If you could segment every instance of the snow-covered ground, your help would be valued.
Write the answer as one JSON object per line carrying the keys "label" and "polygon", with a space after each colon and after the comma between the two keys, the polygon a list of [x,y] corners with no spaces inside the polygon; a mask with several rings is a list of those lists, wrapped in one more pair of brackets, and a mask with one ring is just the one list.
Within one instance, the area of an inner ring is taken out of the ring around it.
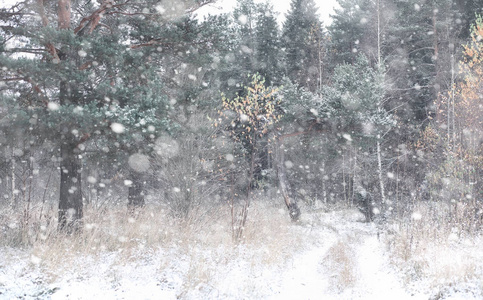
{"label": "snow-covered ground", "polygon": [[355,211],[337,211],[339,212],[306,214],[301,224],[289,224],[292,238],[289,243],[281,243],[275,248],[278,232],[273,232],[273,241],[238,245],[218,245],[180,244],[160,245],[156,248],[148,247],[112,250],[94,254],[83,254],[69,253],[70,263],[54,259],[45,262],[35,254],[38,249],[0,248],[0,299],[482,299],[481,286],[470,286],[462,280],[460,289],[452,287],[452,292],[442,293],[421,284],[420,289],[408,288],[401,270],[391,264],[383,235],[379,236],[375,225],[359,222],[360,216]]}

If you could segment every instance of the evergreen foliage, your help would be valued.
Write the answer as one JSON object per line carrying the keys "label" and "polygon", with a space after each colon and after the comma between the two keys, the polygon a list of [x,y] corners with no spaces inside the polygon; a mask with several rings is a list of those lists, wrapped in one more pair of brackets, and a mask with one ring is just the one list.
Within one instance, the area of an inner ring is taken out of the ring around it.
{"label": "evergreen foliage", "polygon": [[321,55],[323,40],[323,26],[317,11],[318,9],[313,0],[292,0],[290,10],[286,16],[286,20],[283,27],[282,41],[285,47],[285,55],[287,75],[293,82],[297,82],[300,85],[306,87],[313,92],[319,87],[320,70],[322,61]]}
{"label": "evergreen foliage", "polygon": [[[71,10],[68,2],[65,12],[54,13],[49,7],[32,7],[40,10],[41,22],[34,18],[26,18],[25,25],[12,33],[16,38],[27,41],[10,53],[2,55],[0,59],[6,76],[19,78],[9,82],[8,90],[24,90],[25,94],[11,93],[9,97],[20,105],[11,106],[13,116],[36,120],[36,130],[50,133],[47,138],[60,150],[61,164],[61,180],[59,212],[59,226],[63,228],[80,227],[76,223],[82,219],[82,201],[81,188],[82,156],[87,149],[93,157],[109,152],[115,158],[111,165],[118,170],[128,167],[130,172],[141,173],[147,171],[148,155],[152,152],[157,135],[173,128],[168,119],[170,104],[164,84],[166,71],[162,67],[168,58],[171,62],[181,55],[181,61],[193,62],[195,54],[198,61],[203,54],[207,56],[215,43],[211,38],[217,38],[208,30],[208,37],[201,35],[207,27],[183,16],[187,9],[195,9],[206,2],[193,3],[191,8],[185,4],[167,10],[157,3],[133,4],[124,3],[114,6],[109,2],[104,2],[95,10],[90,2],[76,2],[78,10]],[[47,51],[19,58],[14,55],[35,48],[41,49],[47,45]],[[59,27],[49,24],[48,19],[58,16]],[[132,175],[131,181],[142,194],[142,189],[134,179],[141,177]],[[27,133],[29,127],[22,127]],[[77,24],[70,24],[71,20]],[[136,200],[142,204],[143,200]]]}
{"label": "evergreen foliage", "polygon": [[371,58],[376,58],[377,51],[372,51],[376,45],[373,38],[376,33],[373,29],[376,10],[375,2],[370,0],[358,1],[360,0],[339,0],[338,3],[340,7],[335,10],[335,14],[332,17],[332,23],[328,28],[331,37],[330,44],[330,53],[333,58],[332,65],[334,67],[339,64],[344,63],[350,63],[354,62],[361,52]]}
{"label": "evergreen foliage", "polygon": [[[481,9],[481,1],[353,0],[340,0],[326,32],[313,0],[293,0],[280,30],[273,4],[239,0],[233,13],[195,18],[193,12],[212,1],[76,1],[62,0],[21,2],[0,12],[0,92],[0,186],[6,191],[3,197],[14,205],[28,189],[19,185],[19,178],[29,178],[35,167],[57,171],[53,178],[59,182],[59,227],[70,232],[82,227],[83,201],[87,194],[101,195],[101,186],[114,185],[134,209],[143,206],[147,189],[164,189],[156,201],[170,203],[176,216],[186,217],[198,195],[208,195],[224,201],[231,186],[250,192],[268,183],[284,187],[284,198],[323,199],[325,204],[344,200],[351,204],[356,200],[357,186],[363,185],[374,201],[384,198],[384,187],[405,205],[424,194],[455,199],[465,194],[480,198],[482,189],[469,186],[481,178],[481,19],[473,14]],[[411,176],[399,181],[385,176],[402,170]],[[291,214],[300,212],[295,202],[285,201]],[[444,181],[450,176],[454,185],[451,189]],[[230,182],[237,172],[248,174]],[[217,119],[218,128],[212,128],[209,120]],[[220,131],[232,139],[216,136]],[[424,186],[430,186],[431,192],[422,192]],[[242,220],[246,221],[247,211],[243,211]]]}
{"label": "evergreen foliage", "polygon": [[257,66],[255,71],[265,78],[268,85],[280,85],[282,78],[282,56],[279,30],[273,5],[267,3],[262,5],[261,5],[257,16],[256,29],[256,58]]}
{"label": "evergreen foliage", "polygon": [[332,128],[337,132],[345,132],[358,138],[367,137],[374,137],[383,133],[390,127],[394,125],[394,121],[390,114],[384,109],[383,105],[385,90],[383,79],[383,70],[374,69],[370,66],[367,58],[363,55],[359,55],[353,65],[343,64],[337,67],[334,71],[332,85],[324,88],[322,94],[322,100],[317,106],[318,115],[331,123]]}

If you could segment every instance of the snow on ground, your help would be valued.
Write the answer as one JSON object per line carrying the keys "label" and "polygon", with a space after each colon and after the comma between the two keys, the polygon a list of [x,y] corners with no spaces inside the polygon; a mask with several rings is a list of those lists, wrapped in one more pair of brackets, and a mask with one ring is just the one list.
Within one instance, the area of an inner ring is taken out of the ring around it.
{"label": "snow on ground", "polygon": [[[326,233],[325,242],[311,250],[300,254],[296,264],[298,267],[292,272],[287,272],[286,275],[288,280],[283,290],[276,299],[401,299],[428,299],[428,296],[414,296],[404,290],[397,276],[390,266],[387,259],[382,250],[382,245],[377,238],[377,230],[373,224],[366,224],[358,222],[359,216],[350,211],[348,215],[334,213],[323,216],[325,220],[321,226],[333,229],[330,235]],[[346,251],[347,257],[343,256],[342,259],[348,261],[336,261],[334,268],[325,269],[324,264],[330,263],[332,253],[327,253],[332,245],[336,251],[342,252]],[[349,277],[337,279],[338,286],[331,286],[330,281],[332,277]],[[350,271],[340,273],[345,267],[344,262],[354,269]],[[339,286],[344,284],[348,286]]]}
{"label": "snow on ground", "polygon": [[[307,215],[300,224],[290,226],[296,236],[302,236],[303,245],[280,245],[286,256],[281,260],[275,258],[270,262],[269,248],[264,245],[241,245],[234,248],[229,246],[204,247],[195,245],[162,247],[153,250],[141,249],[127,253],[120,250],[90,256],[80,255],[68,266],[50,266],[40,260],[27,249],[0,248],[0,299],[237,299],[434,299],[427,290],[412,294],[406,290],[401,279],[389,263],[384,244],[380,242],[375,225],[359,222],[357,213],[350,211]],[[444,299],[468,299],[468,294],[453,293]],[[298,249],[294,254],[289,251],[293,248]]]}
{"label": "snow on ground", "polygon": [[388,295],[391,295],[391,299],[428,299],[428,295],[410,295],[402,287],[399,279],[389,265],[387,258],[382,251],[380,243],[375,235],[370,235],[363,239],[362,244],[358,246],[357,254],[357,258],[359,270],[359,281],[355,293],[351,295],[351,299],[379,299],[387,299]]}

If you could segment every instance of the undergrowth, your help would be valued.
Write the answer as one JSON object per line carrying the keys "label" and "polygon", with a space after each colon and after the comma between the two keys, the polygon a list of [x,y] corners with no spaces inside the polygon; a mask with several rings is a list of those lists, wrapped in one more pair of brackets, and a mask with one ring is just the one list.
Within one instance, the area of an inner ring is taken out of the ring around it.
{"label": "undergrowth", "polygon": [[455,213],[449,206],[427,202],[421,202],[416,205],[413,211],[390,225],[385,236],[385,240],[390,256],[392,264],[401,271],[403,281],[407,287],[419,290],[423,289],[428,290],[438,299],[446,297],[452,288],[457,289],[463,285],[469,285],[476,291],[481,291],[483,287],[483,267],[481,263],[483,256],[481,250],[483,246],[481,231],[476,225],[473,218],[460,218],[459,215],[467,214],[467,211]]}

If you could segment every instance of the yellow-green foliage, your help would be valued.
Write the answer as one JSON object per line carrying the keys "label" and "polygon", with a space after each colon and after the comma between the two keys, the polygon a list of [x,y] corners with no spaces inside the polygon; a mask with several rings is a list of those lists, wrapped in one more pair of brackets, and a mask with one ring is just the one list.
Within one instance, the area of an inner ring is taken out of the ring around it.
{"label": "yellow-green foliage", "polygon": [[[266,134],[271,126],[279,121],[281,117],[281,111],[277,108],[280,104],[280,100],[276,96],[277,89],[272,87],[266,87],[264,79],[258,74],[254,74],[250,85],[245,87],[245,95],[241,96],[239,95],[233,99],[229,99],[222,95],[222,104],[223,110],[219,112],[220,116],[226,120],[230,121],[230,133],[235,141],[246,141],[252,144],[260,137]],[[218,126],[217,122],[214,126]]]}

